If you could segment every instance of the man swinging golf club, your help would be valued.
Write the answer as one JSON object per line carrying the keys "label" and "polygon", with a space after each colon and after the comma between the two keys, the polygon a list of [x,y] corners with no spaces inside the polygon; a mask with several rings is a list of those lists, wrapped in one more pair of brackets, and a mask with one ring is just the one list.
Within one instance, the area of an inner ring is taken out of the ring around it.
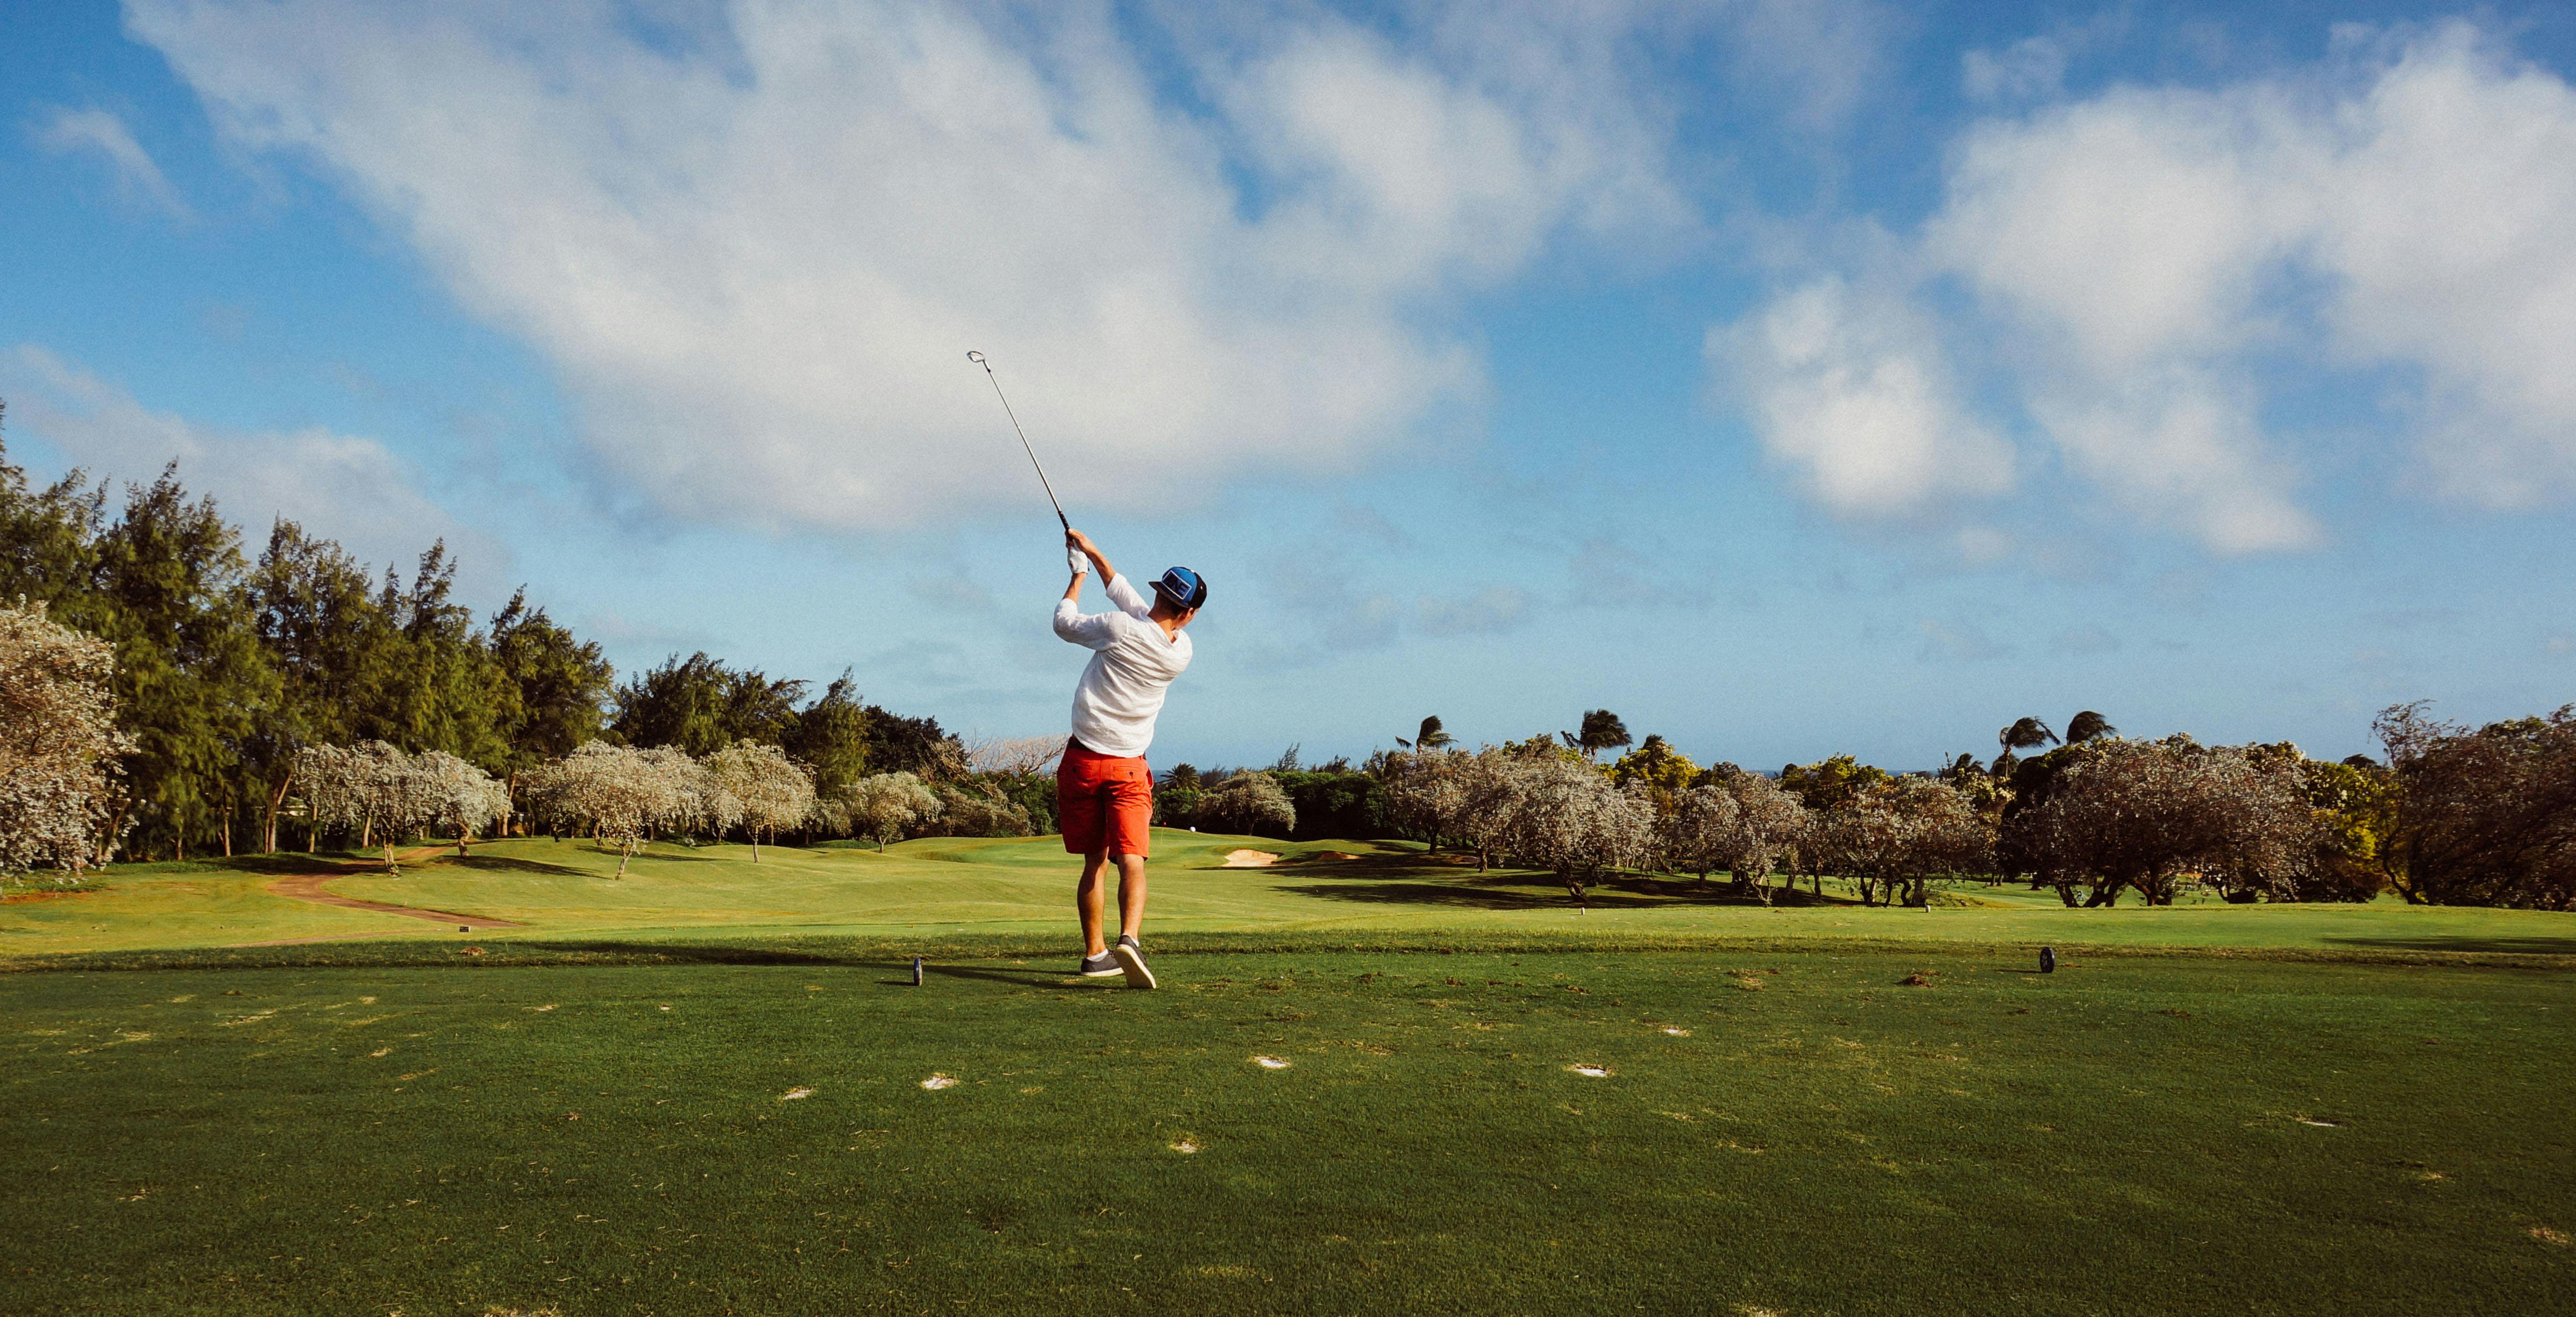
{"label": "man swinging golf club", "polygon": [[[1091,978],[1123,973],[1131,987],[1157,986],[1140,945],[1155,784],[1144,756],[1169,685],[1191,662],[1192,646],[1184,631],[1205,601],[1206,585],[1191,569],[1175,566],[1154,583],[1151,604],[1108,561],[1086,534],[1066,527],[1072,578],[1056,609],[1053,624],[1058,637],[1095,651],[1081,678],[1072,707],[1072,738],[1059,765],[1057,781],[1059,813],[1066,851],[1084,856],[1076,903],[1086,950],[1078,972]],[[1113,859],[1119,870],[1120,935],[1114,944],[1104,945],[1104,874]],[[1101,574],[1113,611],[1084,615],[1077,606],[1088,569]]]}

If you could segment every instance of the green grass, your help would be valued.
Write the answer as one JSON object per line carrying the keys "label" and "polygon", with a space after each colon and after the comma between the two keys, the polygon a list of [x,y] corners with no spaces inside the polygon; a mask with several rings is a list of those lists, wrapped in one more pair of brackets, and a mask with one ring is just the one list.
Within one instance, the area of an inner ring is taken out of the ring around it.
{"label": "green grass", "polygon": [[[1646,945],[1875,942],[2301,951],[2332,955],[2435,956],[2454,953],[2576,957],[2576,919],[2561,913],[2407,907],[2195,904],[2160,909],[2066,910],[2052,896],[1963,884],[1944,895],[1994,904],[1916,910],[1864,909],[1840,901],[1773,909],[1734,901],[1721,883],[1642,878],[1596,888],[1584,912],[1547,876],[1513,871],[1482,875],[1404,843],[1282,843],[1159,830],[1150,925],[1157,936],[1250,939],[1276,947],[1586,943]],[[516,921],[525,929],[475,934],[476,940],[677,939],[766,935],[981,941],[1010,948],[1064,944],[1072,868],[1055,839],[925,840],[892,847],[763,848],[761,863],[748,863],[748,848],[656,845],[617,880],[615,854],[587,842],[535,839],[480,846],[468,860],[448,855],[407,866],[398,878],[351,860],[330,888],[341,895]],[[399,916],[327,907],[266,893],[273,877],[333,862],[288,856],[223,863],[118,867],[77,893],[0,902],[0,958],[218,947],[307,936],[434,935],[438,926]],[[1283,852],[1287,861],[1272,868],[1218,868],[1227,852],[1248,846]]]}
{"label": "green grass", "polygon": [[[266,885],[329,859],[120,867],[83,892],[0,903],[0,1312],[88,1313],[1533,1312],[1800,1314],[2544,1312],[2575,1309],[2576,916],[2393,906],[2072,910],[1970,885],[1933,911],[1745,907],[1696,882],[1638,879],[1598,889],[1588,914],[1539,874],[1475,874],[1395,844],[1296,846],[1178,833],[1159,837],[1149,938],[1168,990],[1148,995],[1069,977],[1068,862],[1051,840],[764,849],[657,847],[619,881],[613,856],[578,842],[508,842],[385,877],[350,863],[332,892],[524,923],[468,936],[400,916],[292,901]],[[1268,870],[1212,867],[1246,844],[1289,854]],[[2031,973],[2038,942],[2068,950],[2061,973]],[[928,986],[909,986],[912,954],[931,955]]]}
{"label": "green grass", "polygon": [[914,990],[904,962],[863,952],[793,964],[250,969],[7,976],[0,1311],[61,1313],[1339,1312],[2374,1313],[2567,1311],[2576,1301],[2576,1160],[2563,1103],[2576,1079],[2576,980],[2529,970],[2114,957],[2039,977],[2015,959],[1894,952],[1163,956],[1172,989],[1148,996],[1064,979],[1060,964],[950,964]]}

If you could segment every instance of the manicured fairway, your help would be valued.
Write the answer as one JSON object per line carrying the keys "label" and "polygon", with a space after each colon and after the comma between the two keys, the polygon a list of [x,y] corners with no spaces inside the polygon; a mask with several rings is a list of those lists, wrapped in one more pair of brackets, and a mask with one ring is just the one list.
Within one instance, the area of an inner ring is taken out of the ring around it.
{"label": "manicured fairway", "polygon": [[[1139,994],[1063,978],[1061,960],[943,964],[919,990],[886,944],[707,937],[662,947],[667,964],[543,964],[538,946],[341,947],[354,965],[0,974],[0,1227],[8,1237],[0,1310],[12,1313],[725,1313],[913,1312],[2528,1313],[2576,1310],[2576,978],[2556,969],[2084,955],[2042,978],[2018,954],[1968,949],[1416,954],[1164,954],[1169,991]],[[311,960],[321,947],[238,954]]]}
{"label": "manicured fairway", "polygon": [[[757,865],[742,846],[656,846],[617,880],[615,855],[587,842],[538,838],[480,846],[465,860],[428,848],[396,879],[367,864],[282,855],[225,863],[120,867],[82,892],[0,902],[0,963],[13,956],[203,948],[303,938],[416,936],[440,926],[401,916],[313,904],[269,892],[272,884],[321,871],[340,896],[513,921],[520,929],[476,932],[477,940],[547,941],[596,936],[685,940],[758,934],[1064,945],[1072,872],[1056,838],[909,841],[881,855],[863,847],[765,848]],[[1845,901],[1767,908],[1728,896],[1726,883],[1638,876],[1594,887],[1588,912],[1544,873],[1483,873],[1408,843],[1283,843],[1160,830],[1156,835],[1152,929],[1158,932],[1249,939],[1286,949],[1503,939],[1654,945],[1728,940],[2230,948],[2394,955],[2501,954],[2576,956],[2576,918],[2563,913],[2370,906],[2192,906],[2074,911],[2021,891],[1964,886],[1946,898],[1999,904],[1914,910],[1862,909]],[[1284,862],[1269,868],[1219,868],[1228,852],[1252,847],[1282,853]]]}

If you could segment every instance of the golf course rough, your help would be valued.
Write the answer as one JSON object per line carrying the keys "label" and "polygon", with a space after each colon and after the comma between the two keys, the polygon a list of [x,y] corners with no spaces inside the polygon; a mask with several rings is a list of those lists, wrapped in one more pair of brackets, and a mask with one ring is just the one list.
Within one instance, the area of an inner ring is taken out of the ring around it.
{"label": "golf course rough", "polygon": [[[2139,911],[1743,909],[1644,886],[1587,917],[1511,904],[1544,875],[1490,877],[1339,841],[1355,857],[1219,870],[1241,838],[1209,838],[1204,869],[1156,860],[1180,928],[1148,930],[1166,986],[1153,994],[1081,979],[1023,883],[1063,896],[1064,875],[1011,842],[893,848],[925,919],[892,931],[873,853],[765,848],[758,875],[722,850],[640,860],[623,885],[590,874],[575,843],[515,842],[359,889],[525,926],[223,950],[185,926],[184,883],[236,934],[277,927],[221,869],[113,872],[95,895],[12,904],[0,1005],[8,1100],[0,1105],[0,1313],[1283,1312],[2384,1313],[2576,1311],[2576,1151],[2563,1100],[2576,1086],[2576,921],[2503,912],[2266,908]],[[622,922],[677,906],[683,872],[740,922]],[[1440,885],[1482,902],[1335,898],[1333,885]],[[2055,975],[2032,964],[2040,938],[2067,951]],[[88,926],[21,910],[89,908]],[[98,943],[27,955],[30,941]]]}

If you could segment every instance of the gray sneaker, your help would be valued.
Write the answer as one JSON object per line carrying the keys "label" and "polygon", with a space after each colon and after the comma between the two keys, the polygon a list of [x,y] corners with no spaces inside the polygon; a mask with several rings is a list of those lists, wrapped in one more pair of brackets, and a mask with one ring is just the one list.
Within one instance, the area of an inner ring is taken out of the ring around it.
{"label": "gray sneaker", "polygon": [[1110,949],[1118,967],[1125,973],[1129,987],[1153,990],[1158,984],[1142,953],[1140,944],[1134,937],[1122,935]]}
{"label": "gray sneaker", "polygon": [[1112,953],[1105,951],[1100,954],[1086,957],[1080,962],[1078,973],[1085,977],[1105,977],[1125,972],[1117,958]]}

